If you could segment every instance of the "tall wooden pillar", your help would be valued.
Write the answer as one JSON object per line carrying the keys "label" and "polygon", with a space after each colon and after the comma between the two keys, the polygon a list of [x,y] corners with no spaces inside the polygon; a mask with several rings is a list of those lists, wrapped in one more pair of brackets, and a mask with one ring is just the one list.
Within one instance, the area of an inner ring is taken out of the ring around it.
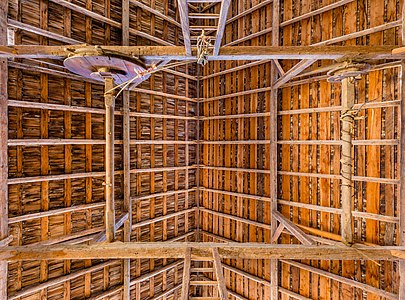
{"label": "tall wooden pillar", "polygon": [[[271,115],[270,120],[270,172],[271,170],[270,179],[271,211],[277,211],[277,113],[278,89],[274,87],[275,84],[278,78],[278,74],[275,62],[272,62],[271,69],[271,82],[273,87],[271,91],[270,100],[270,111]],[[275,300],[278,299],[279,294],[278,287],[279,278],[278,274],[279,272],[278,264],[279,266],[279,261],[273,258],[270,263],[271,296],[271,300]],[[280,13],[280,0],[273,0],[273,15],[272,46],[279,46],[279,35]],[[271,215],[271,236],[274,236],[277,229],[277,220]]]}
{"label": "tall wooden pillar", "polygon": [[[124,212],[128,212],[128,218],[124,224],[124,242],[130,242],[131,238],[132,224],[132,203],[131,199],[130,174],[130,92],[126,90],[122,92],[123,98],[123,155],[124,177]],[[129,46],[129,0],[122,0],[122,46]],[[130,283],[131,279],[131,259],[123,259],[123,300],[130,300],[130,293],[131,287]]]}
{"label": "tall wooden pillar", "polygon": [[[400,245],[405,247],[405,60],[402,60],[401,65],[401,94],[400,117],[401,122],[400,135],[400,184],[399,207],[399,225]],[[405,300],[405,260],[400,260],[399,265],[400,282],[399,285],[399,300]],[[405,46],[405,3],[403,3],[402,12],[402,30],[401,34],[402,38],[402,45]]]}
{"label": "tall wooden pillar", "polygon": [[352,216],[353,206],[353,164],[354,160],[353,153],[353,145],[352,141],[355,113],[353,110],[355,99],[355,81],[369,69],[369,65],[350,61],[347,61],[337,68],[328,73],[329,77],[328,82],[341,83],[341,103],[342,107],[341,116],[341,142],[342,146],[341,151],[341,173],[342,177],[341,184],[341,205],[342,209],[341,222],[341,233],[342,241],[346,244],[353,244],[353,220]]}
{"label": "tall wooden pillar", "polygon": [[[8,91],[7,87],[8,79],[8,71],[7,58],[3,59],[0,59],[0,240],[6,238],[8,235],[8,158],[8,148],[7,144],[8,136]],[[7,45],[7,24],[8,4],[8,0],[0,0],[0,45]],[[6,261],[0,261],[0,299],[7,299],[7,268],[8,266]]]}
{"label": "tall wooden pillar", "polygon": [[355,90],[354,78],[350,77],[342,80],[342,100],[341,100],[343,109],[341,115],[341,139],[342,143],[341,154],[341,173],[342,177],[341,186],[341,200],[342,204],[341,227],[342,241],[347,244],[353,244],[352,215],[352,206],[353,184],[352,176],[353,158],[353,153],[352,134],[354,123],[353,115],[351,113],[354,104]]}
{"label": "tall wooden pillar", "polygon": [[114,86],[114,79],[111,77],[105,77],[105,107],[106,109],[105,126],[106,143],[105,150],[105,168],[106,172],[105,179],[105,193],[106,207],[105,216],[106,234],[106,238],[107,242],[113,242],[115,238],[115,218],[114,195],[114,115],[115,99],[112,90]]}

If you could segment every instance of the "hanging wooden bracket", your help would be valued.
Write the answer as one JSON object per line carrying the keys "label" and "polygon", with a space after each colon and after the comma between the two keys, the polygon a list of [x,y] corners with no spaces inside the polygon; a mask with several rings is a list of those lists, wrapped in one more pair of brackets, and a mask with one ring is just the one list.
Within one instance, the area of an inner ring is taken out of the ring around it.
{"label": "hanging wooden bracket", "polygon": [[[291,233],[303,244],[306,245],[316,245],[316,242],[311,238],[304,232],[295,224],[282,215],[280,212],[273,210],[272,214],[275,219],[281,224]],[[277,229],[276,234],[278,230],[279,229]]]}

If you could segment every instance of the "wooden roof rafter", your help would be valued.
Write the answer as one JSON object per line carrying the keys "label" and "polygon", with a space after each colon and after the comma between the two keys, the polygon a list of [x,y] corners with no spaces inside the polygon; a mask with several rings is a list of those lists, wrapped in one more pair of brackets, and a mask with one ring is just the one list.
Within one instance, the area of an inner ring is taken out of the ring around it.
{"label": "wooden roof rafter", "polygon": [[183,34],[183,39],[185,50],[186,56],[192,56],[191,41],[190,33],[189,16],[189,11],[187,3],[187,0],[179,0],[177,1],[178,5],[178,8],[180,17],[180,21]]}
{"label": "wooden roof rafter", "polygon": [[[239,46],[225,47],[221,48],[221,53],[217,56],[209,56],[208,60],[212,61],[217,60],[255,60],[278,59],[305,59],[299,65],[287,72],[291,78],[318,60],[358,59],[365,60],[396,59],[404,59],[405,53],[392,53],[397,46],[322,46]],[[147,61],[168,60],[190,61],[196,59],[192,56],[188,56],[183,46],[96,46],[105,51],[119,52],[124,55],[140,58]],[[95,46],[76,45],[64,46],[33,46],[17,45],[15,46],[0,46],[0,57],[5,58],[62,58],[67,56],[72,51],[85,48],[94,49]],[[192,54],[196,53],[197,49],[192,47]]]}
{"label": "wooden roof rafter", "polygon": [[225,29],[226,23],[227,18],[231,0],[222,0],[221,3],[220,13],[218,22],[218,26],[216,34],[215,42],[213,52],[213,56],[218,56],[220,49]]}
{"label": "wooden roof rafter", "polygon": [[0,257],[8,262],[24,260],[41,260],[90,259],[120,259],[129,258],[133,259],[142,258],[185,258],[186,249],[191,248],[191,254],[193,258],[200,259],[212,258],[212,248],[217,248],[221,258],[258,259],[277,259],[342,260],[382,260],[397,261],[405,258],[405,246],[374,246],[374,247],[359,245],[336,247],[336,245],[306,245],[284,244],[242,243],[209,243],[187,242],[182,243],[152,242],[147,243],[133,242],[117,242],[115,243],[97,243],[90,245],[62,245],[11,247],[11,246],[0,248]]}

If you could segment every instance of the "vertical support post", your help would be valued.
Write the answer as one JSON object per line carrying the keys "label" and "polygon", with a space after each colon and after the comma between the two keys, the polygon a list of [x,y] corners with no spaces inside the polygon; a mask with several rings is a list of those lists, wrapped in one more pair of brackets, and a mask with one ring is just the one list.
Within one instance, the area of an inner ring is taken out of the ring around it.
{"label": "vertical support post", "polygon": [[[130,107],[130,92],[126,89],[123,93],[123,157],[124,179],[124,212],[128,212],[128,218],[124,224],[124,242],[130,242],[131,238],[132,224],[132,208],[130,180]],[[129,45],[129,0],[122,0],[122,43],[125,47]],[[131,276],[130,278],[131,263],[131,259],[123,259],[123,300],[130,300],[130,292],[131,288],[130,286]]]}
{"label": "vertical support post", "polygon": [[[401,65],[401,94],[400,117],[400,122],[401,126],[400,131],[400,178],[399,213],[399,225],[400,245],[405,247],[405,60],[402,60]],[[399,260],[399,272],[400,276],[399,291],[399,300],[405,300],[405,260]],[[405,46],[405,3],[403,3],[402,12],[402,45]]]}
{"label": "vertical support post", "polygon": [[342,97],[341,130],[342,149],[341,150],[341,173],[342,177],[341,188],[341,198],[342,206],[341,225],[342,229],[341,233],[343,242],[347,244],[353,244],[352,219],[352,203],[353,187],[352,172],[353,156],[352,131],[354,123],[353,117],[350,113],[354,105],[355,91],[354,77],[349,77],[342,80]]}
{"label": "vertical support post", "polygon": [[[0,239],[5,239],[8,235],[8,186],[7,182],[8,178],[8,148],[7,144],[8,136],[8,91],[7,87],[8,81],[8,69],[7,58],[3,59],[0,59]],[[7,24],[8,4],[8,0],[2,0],[0,3],[0,45],[7,45]],[[0,261],[0,299],[7,299],[7,276],[8,272],[7,270],[8,266],[7,261]]]}
{"label": "vertical support post", "polygon": [[106,237],[106,242],[113,242],[115,238],[115,218],[114,195],[114,115],[115,99],[112,90],[114,86],[114,81],[112,77],[105,77],[105,107],[106,109],[105,126],[106,143],[105,150],[105,167],[106,171],[105,180],[105,198],[106,202],[105,213]]}
{"label": "vertical support post", "polygon": [[[277,103],[278,89],[276,88],[272,88],[270,98],[270,172],[271,170],[270,179],[270,187],[271,211],[277,211]],[[279,15],[280,5],[279,0],[273,0],[273,1],[272,46],[279,46],[279,23],[280,25]],[[270,300],[274,300],[278,299],[278,260],[272,259],[270,264],[271,294]],[[271,65],[271,81],[272,87],[274,87],[277,80],[278,72],[274,60]],[[271,236],[274,236],[277,230],[277,220],[271,215]],[[277,244],[277,240],[272,242]]]}
{"label": "vertical support post", "polygon": [[[401,123],[400,133],[401,131],[400,138],[400,185],[399,216],[400,238],[400,246],[405,246],[405,60],[402,60],[401,65],[401,94],[400,117]],[[401,259],[399,262],[400,285],[399,288],[399,300],[405,300],[405,260]]]}
{"label": "vertical support post", "polygon": [[190,277],[191,261],[191,248],[187,248],[185,254],[184,265],[183,272],[182,291],[181,296],[181,300],[188,300],[189,298]]}
{"label": "vertical support post", "polygon": [[[197,141],[196,148],[196,162],[197,166],[196,173],[196,185],[197,183],[196,192],[196,201],[197,211],[196,209],[197,234],[196,241],[199,242],[200,240],[200,199],[201,195],[200,190],[200,148],[201,150],[200,143],[200,103],[198,100],[197,104],[196,113],[198,119],[196,122],[196,137]],[[199,99],[200,95],[200,69],[201,71],[200,65],[197,64],[197,88],[196,86],[197,99]]]}
{"label": "vertical support post", "polygon": [[213,248],[212,250],[213,256],[214,261],[213,262],[215,272],[218,283],[218,290],[220,297],[221,300],[227,300],[228,298],[228,292],[226,287],[225,280],[223,272],[223,269],[219,253],[217,248]]}

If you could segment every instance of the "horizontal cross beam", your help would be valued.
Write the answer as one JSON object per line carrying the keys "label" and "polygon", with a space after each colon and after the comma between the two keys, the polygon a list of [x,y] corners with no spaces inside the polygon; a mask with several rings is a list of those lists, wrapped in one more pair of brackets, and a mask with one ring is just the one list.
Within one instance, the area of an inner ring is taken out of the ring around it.
{"label": "horizontal cross beam", "polygon": [[[392,52],[397,46],[360,46],[356,45],[354,46],[233,46],[221,48],[218,56],[209,56],[208,60],[252,60],[275,59],[306,59],[310,60],[319,59],[405,59],[405,52]],[[189,61],[195,60],[197,51],[196,47],[192,49],[192,56],[187,55],[186,50],[181,46],[96,46],[99,51],[104,51],[108,56],[108,52],[142,59],[148,62],[159,60],[172,60]],[[10,57],[11,58],[60,58],[66,57],[77,49],[93,51],[95,50],[94,46],[80,45],[48,46],[34,45],[21,45],[17,46],[0,46],[0,58]]]}
{"label": "horizontal cross beam", "polygon": [[128,243],[117,242],[113,243],[98,243],[90,245],[60,245],[5,247],[0,249],[0,259],[9,261],[32,260],[54,260],[77,259],[128,259],[151,258],[184,258],[188,248],[191,248],[192,259],[212,258],[212,248],[217,248],[221,258],[230,259],[293,259],[348,260],[394,260],[405,259],[405,247],[393,246],[380,246],[370,247],[359,245],[349,246],[307,245],[292,245],[249,243],[194,243],[190,242],[178,243],[153,242],[149,243],[127,242]]}

